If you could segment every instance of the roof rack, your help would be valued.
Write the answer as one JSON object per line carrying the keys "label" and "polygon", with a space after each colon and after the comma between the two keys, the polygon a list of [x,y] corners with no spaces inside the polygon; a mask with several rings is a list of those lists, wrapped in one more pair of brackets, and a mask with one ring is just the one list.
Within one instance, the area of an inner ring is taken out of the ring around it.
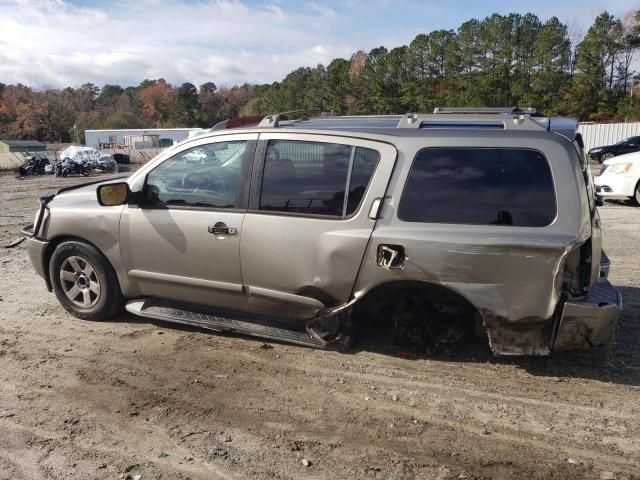
{"label": "roof rack", "polygon": [[399,120],[397,128],[418,128],[423,129],[446,128],[492,129],[509,130],[549,130],[549,119],[537,113],[536,108],[504,107],[485,107],[475,108],[437,107],[432,114],[406,114]]}
{"label": "roof rack", "polygon": [[[281,119],[284,117],[288,117],[292,115],[306,114],[313,113],[320,113],[319,117],[322,118],[335,116],[335,112],[331,111],[326,111],[319,109],[309,109],[307,110],[300,110],[284,112],[279,113],[265,116],[260,122],[258,126],[261,127],[278,127]],[[308,115],[303,115],[302,121],[311,117]]]}
{"label": "roof rack", "polygon": [[537,115],[537,109],[530,107],[450,107],[436,107],[433,112],[435,114],[503,114],[507,115],[522,114]]}
{"label": "roof rack", "polygon": [[[422,114],[410,113],[403,115],[336,116],[334,112],[325,112],[321,110],[305,110],[286,112],[266,116],[259,122],[258,127],[344,130],[371,129],[475,129],[507,130],[528,131],[545,131],[559,133],[571,140],[575,138],[578,123],[573,119],[545,117],[534,108],[506,107],[457,108],[453,107],[437,107],[432,114]],[[320,115],[312,118],[307,114],[319,112]],[[290,118],[295,115],[301,115],[297,118]]]}

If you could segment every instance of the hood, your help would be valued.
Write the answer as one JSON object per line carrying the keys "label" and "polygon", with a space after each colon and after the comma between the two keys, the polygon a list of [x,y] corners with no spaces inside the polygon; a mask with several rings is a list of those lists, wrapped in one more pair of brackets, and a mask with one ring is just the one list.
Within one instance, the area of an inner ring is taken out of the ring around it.
{"label": "hood", "polygon": [[122,178],[120,179],[113,179],[105,180],[69,187],[59,190],[48,204],[51,207],[61,207],[87,205],[92,205],[99,206],[97,198],[97,188],[102,185],[113,183],[118,183],[127,180]]}
{"label": "hood", "polygon": [[640,152],[634,152],[614,157],[603,162],[604,165],[609,166],[617,164],[631,163],[636,163],[636,162],[640,163]]}

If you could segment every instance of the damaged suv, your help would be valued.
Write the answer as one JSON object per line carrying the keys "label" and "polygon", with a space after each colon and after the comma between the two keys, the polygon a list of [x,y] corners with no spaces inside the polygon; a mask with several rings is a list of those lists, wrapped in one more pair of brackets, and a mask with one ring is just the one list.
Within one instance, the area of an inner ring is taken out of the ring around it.
{"label": "damaged suv", "polygon": [[576,121],[543,117],[533,109],[438,109],[432,114],[288,119],[283,115],[267,115],[257,126],[218,124],[208,134],[189,139],[167,150],[126,179],[68,188],[42,199],[33,227],[25,230],[30,261],[65,309],[81,319],[106,320],[124,309],[139,316],[324,348],[345,348],[357,336],[378,332],[397,343],[428,351],[455,346],[470,334],[485,334],[495,355],[536,355],[599,344],[612,337],[621,308],[620,296],[607,280],[609,263],[603,252],[597,202]]}

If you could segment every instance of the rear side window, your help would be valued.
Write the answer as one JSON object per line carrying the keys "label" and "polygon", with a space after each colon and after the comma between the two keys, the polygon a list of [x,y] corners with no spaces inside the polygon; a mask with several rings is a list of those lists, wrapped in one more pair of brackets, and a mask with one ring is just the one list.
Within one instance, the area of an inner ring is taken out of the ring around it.
{"label": "rear side window", "polygon": [[347,217],[356,211],[362,200],[379,159],[379,153],[375,150],[347,145],[318,142],[275,140],[268,143],[265,161],[259,208],[269,211],[301,214],[324,215],[341,218]]}
{"label": "rear side window", "polygon": [[417,153],[402,196],[398,215],[401,220],[412,222],[443,223],[481,225],[507,225],[531,227],[543,227],[552,223],[556,215],[556,202],[554,185],[549,164],[545,157],[537,151],[524,149],[468,148],[426,148]]}

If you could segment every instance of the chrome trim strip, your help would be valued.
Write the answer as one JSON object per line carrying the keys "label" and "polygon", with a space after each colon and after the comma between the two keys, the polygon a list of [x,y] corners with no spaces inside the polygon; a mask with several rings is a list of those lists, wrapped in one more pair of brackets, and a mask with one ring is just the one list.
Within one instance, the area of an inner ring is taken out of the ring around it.
{"label": "chrome trim strip", "polygon": [[242,285],[203,279],[175,275],[139,270],[130,270],[128,273],[131,277],[148,280],[167,282],[190,286],[209,288],[228,291],[237,292],[241,293],[244,290]]}

